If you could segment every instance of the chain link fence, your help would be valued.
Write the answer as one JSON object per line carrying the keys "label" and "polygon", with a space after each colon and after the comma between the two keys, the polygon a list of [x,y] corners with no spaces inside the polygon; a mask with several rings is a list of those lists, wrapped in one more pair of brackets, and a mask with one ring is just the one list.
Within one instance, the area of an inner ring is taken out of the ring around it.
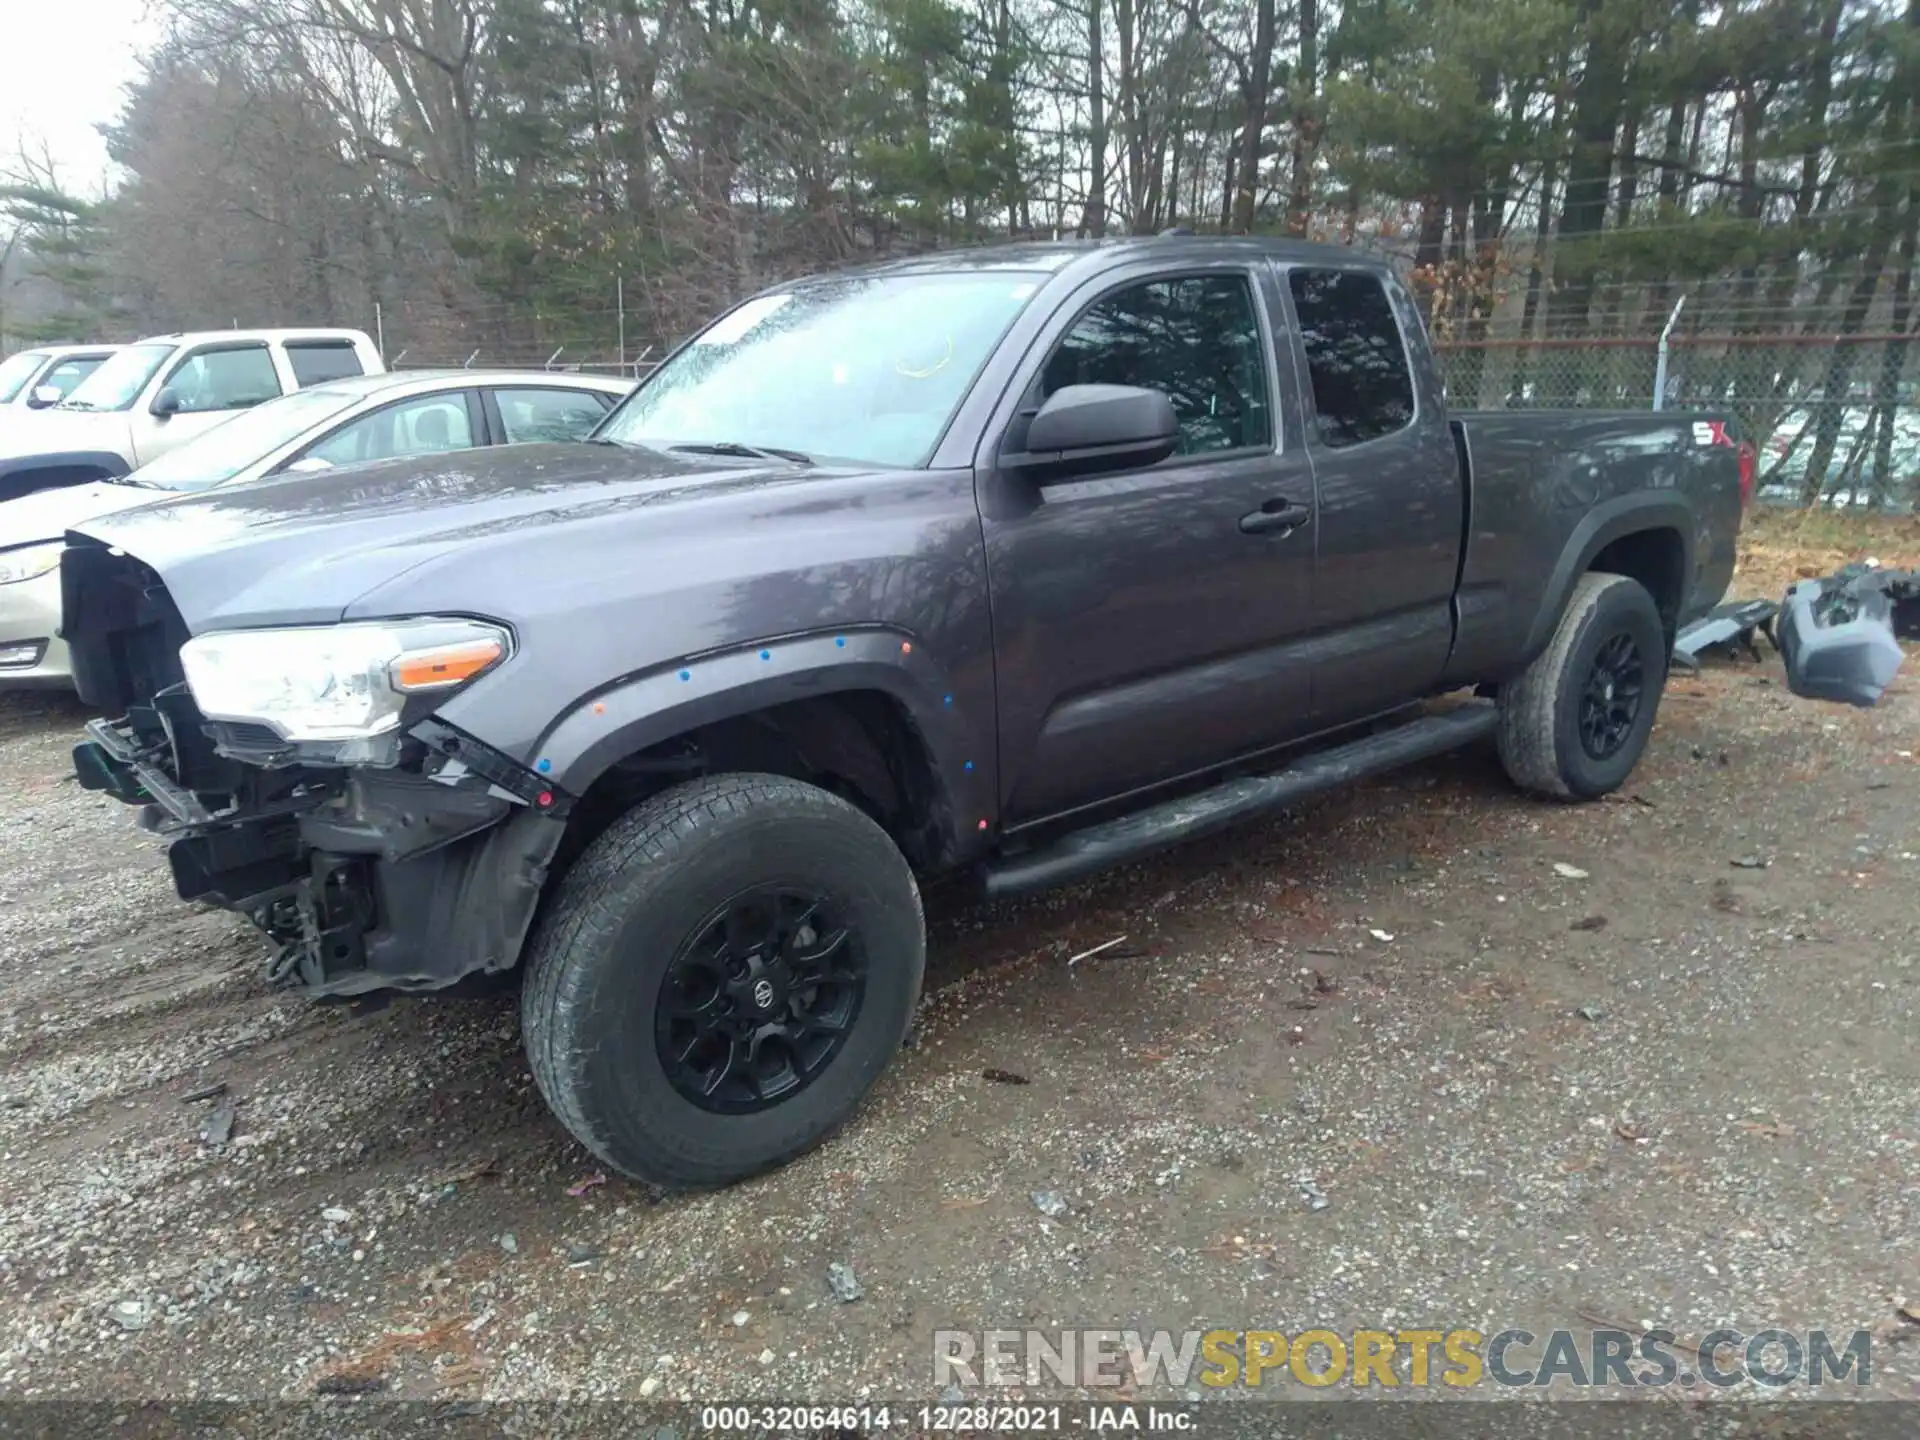
{"label": "chain link fence", "polygon": [[[1760,453],[1759,496],[1772,503],[1862,505],[1909,511],[1920,498],[1920,339],[1890,332],[1853,335],[1674,335],[1667,346],[1663,408],[1711,410],[1732,415]],[[1651,410],[1662,368],[1660,340],[1648,337],[1505,338],[1442,342],[1436,348],[1450,403],[1461,408],[1587,408]]]}

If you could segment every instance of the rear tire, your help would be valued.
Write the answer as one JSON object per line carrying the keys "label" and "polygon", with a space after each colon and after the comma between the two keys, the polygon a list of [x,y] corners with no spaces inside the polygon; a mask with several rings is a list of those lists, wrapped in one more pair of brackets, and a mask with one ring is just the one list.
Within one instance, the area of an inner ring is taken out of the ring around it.
{"label": "rear tire", "polygon": [[882,828],[849,803],[815,786],[773,775],[730,774],[674,786],[629,811],[591,844],[562,882],[530,945],[521,1005],[523,1035],[534,1079],[561,1123],[604,1163],[635,1179],[672,1188],[719,1186],[777,1166],[820,1143],[851,1115],[903,1040],[918,999],[926,952],[919,890],[904,858]]}
{"label": "rear tire", "polygon": [[1668,645],[1658,608],[1645,586],[1628,577],[1593,571],[1579,578],[1549,645],[1517,679],[1502,686],[1499,699],[1498,750],[1505,769],[1514,783],[1535,793],[1560,798],[1587,799],[1610,793],[1626,781],[1646,747],[1667,673]]}

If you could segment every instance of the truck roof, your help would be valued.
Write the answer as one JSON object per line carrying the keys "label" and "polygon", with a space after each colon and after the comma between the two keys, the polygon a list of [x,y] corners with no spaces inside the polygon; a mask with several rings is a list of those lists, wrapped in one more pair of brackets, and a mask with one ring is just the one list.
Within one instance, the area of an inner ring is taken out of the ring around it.
{"label": "truck roof", "polygon": [[1255,257],[1285,262],[1387,266],[1387,260],[1347,247],[1278,237],[1166,234],[1158,235],[1014,242],[1004,244],[939,250],[853,267],[860,274],[931,273],[988,270],[1061,272],[1085,260],[1113,264],[1136,259],[1211,261],[1229,257]]}
{"label": "truck roof", "polygon": [[225,341],[261,341],[265,342],[310,341],[328,341],[371,344],[371,338],[363,332],[351,329],[322,327],[293,327],[288,328],[239,329],[198,332],[178,332],[148,336],[134,343],[145,344],[168,343],[179,345]]}

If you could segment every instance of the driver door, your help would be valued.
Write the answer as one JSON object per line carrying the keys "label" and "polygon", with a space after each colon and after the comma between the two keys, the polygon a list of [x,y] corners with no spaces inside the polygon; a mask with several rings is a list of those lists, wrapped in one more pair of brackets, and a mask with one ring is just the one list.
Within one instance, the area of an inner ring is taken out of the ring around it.
{"label": "driver door", "polygon": [[[284,393],[270,347],[260,341],[200,346],[177,361],[148,400],[132,411],[132,437],[137,464],[144,464],[242,411]],[[165,414],[159,398],[168,394],[178,407]]]}
{"label": "driver door", "polygon": [[[1236,263],[1098,282],[1066,301],[1018,388],[994,455],[1021,450],[1027,421],[1048,395],[1067,384],[1112,383],[1159,389],[1171,398],[1181,429],[1176,454],[1156,465],[1041,484],[1010,469],[981,466],[979,486],[995,638],[1003,818],[1015,828],[1227,762],[1303,731],[1312,713],[1312,667],[1305,648],[1312,615],[1315,533],[1313,476],[1300,435],[1283,433],[1281,417],[1300,413],[1291,396],[1284,406],[1272,324],[1277,298],[1265,267]],[[1282,508],[1300,517],[1288,526],[1269,523]]]}

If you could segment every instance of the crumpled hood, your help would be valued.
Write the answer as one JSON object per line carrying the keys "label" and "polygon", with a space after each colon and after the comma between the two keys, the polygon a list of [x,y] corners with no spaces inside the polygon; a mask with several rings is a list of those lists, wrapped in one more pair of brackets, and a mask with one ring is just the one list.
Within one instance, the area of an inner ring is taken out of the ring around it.
{"label": "crumpled hood", "polygon": [[50,408],[36,410],[24,407],[7,407],[0,422],[0,472],[4,472],[10,462],[44,454],[82,452],[104,452],[127,457],[131,451],[131,429],[127,415],[118,411],[96,412]]}
{"label": "crumpled hood", "polygon": [[96,517],[156,501],[167,493],[152,489],[97,481],[71,486],[38,491],[0,503],[0,550],[40,541],[59,540],[71,527]]}
{"label": "crumpled hood", "polygon": [[581,442],[474,449],[430,458],[412,458],[229,486],[80,523],[73,532],[128,552],[158,572],[188,627],[195,632],[250,626],[331,623],[347,617],[355,601],[411,572],[469,548],[507,544],[539,546],[562,571],[578,528],[620,524],[641,509],[815,474],[787,465],[717,468],[713,460]]}

